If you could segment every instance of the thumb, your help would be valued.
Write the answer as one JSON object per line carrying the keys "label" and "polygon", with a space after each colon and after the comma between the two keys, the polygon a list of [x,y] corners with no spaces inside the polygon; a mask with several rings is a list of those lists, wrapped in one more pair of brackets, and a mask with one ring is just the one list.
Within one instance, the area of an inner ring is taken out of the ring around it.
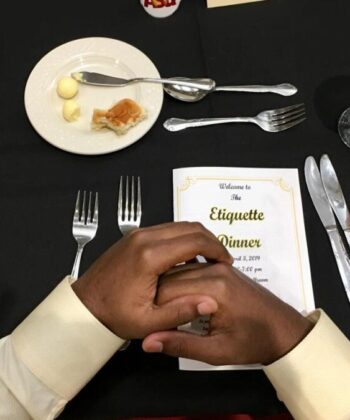
{"label": "thumb", "polygon": [[225,364],[223,352],[223,346],[220,345],[216,336],[201,336],[185,332],[177,331],[165,331],[151,334],[143,340],[142,347],[145,352],[152,353],[161,352],[170,356],[177,357],[181,357],[200,361],[215,365],[221,364]]}
{"label": "thumb", "polygon": [[156,307],[149,315],[147,321],[150,327],[150,331],[159,331],[172,329],[192,321],[196,319],[199,316],[210,315],[216,312],[218,308],[217,302],[211,297],[203,295],[188,295],[173,300],[161,306]]}

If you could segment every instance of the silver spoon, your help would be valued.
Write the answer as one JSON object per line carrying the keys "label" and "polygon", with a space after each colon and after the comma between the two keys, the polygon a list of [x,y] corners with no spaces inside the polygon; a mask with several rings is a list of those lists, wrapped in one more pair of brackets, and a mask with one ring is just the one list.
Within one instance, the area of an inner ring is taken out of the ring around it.
{"label": "silver spoon", "polygon": [[[272,86],[260,85],[234,86],[213,86],[210,90],[205,90],[177,84],[169,84],[164,86],[164,90],[171,96],[181,101],[190,102],[196,102],[201,100],[209,93],[217,91],[245,92],[258,93],[273,93],[285,96],[289,96],[294,95],[298,91],[296,87],[288,83],[281,84]],[[182,81],[192,80],[182,77],[171,78]],[[198,81],[207,82],[212,79],[198,79]]]}
{"label": "silver spoon", "polygon": [[342,114],[339,119],[338,124],[338,132],[342,140],[346,146],[350,148],[350,108],[347,108]]}

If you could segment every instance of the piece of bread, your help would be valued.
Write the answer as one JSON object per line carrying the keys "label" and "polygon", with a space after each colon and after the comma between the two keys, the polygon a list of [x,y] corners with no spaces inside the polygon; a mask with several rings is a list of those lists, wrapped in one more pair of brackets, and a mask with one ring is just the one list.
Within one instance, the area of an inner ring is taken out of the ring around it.
{"label": "piece of bread", "polygon": [[147,117],[147,113],[145,109],[132,99],[125,98],[121,100],[108,110],[95,109],[92,118],[92,129],[99,130],[106,128],[112,129],[119,135],[125,134],[130,128],[136,125]]}

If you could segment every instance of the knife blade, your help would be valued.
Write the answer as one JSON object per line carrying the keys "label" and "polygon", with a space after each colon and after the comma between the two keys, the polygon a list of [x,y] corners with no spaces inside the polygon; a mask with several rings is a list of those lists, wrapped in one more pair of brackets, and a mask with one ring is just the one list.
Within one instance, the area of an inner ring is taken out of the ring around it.
{"label": "knife blade", "polygon": [[312,201],[323,224],[328,234],[329,238],[345,290],[349,301],[350,301],[350,260],[348,256],[342,239],[337,228],[335,218],[322,182],[321,176],[315,160],[312,156],[311,156],[306,159],[305,166],[305,176],[307,185]]}
{"label": "knife blade", "polygon": [[326,154],[321,157],[320,166],[321,176],[324,187],[330,204],[333,210],[336,215],[343,230],[347,241],[350,246],[350,215],[337,175],[329,157]]}
{"label": "knife blade", "polygon": [[77,81],[84,84],[88,84],[100,86],[108,86],[112,87],[115,86],[124,85],[126,81],[125,79],[107,75],[94,72],[81,71],[79,72],[75,72],[71,74],[71,77]]}
{"label": "knife blade", "polygon": [[214,80],[202,78],[201,79],[195,78],[190,79],[188,78],[183,79],[175,78],[160,78],[138,77],[127,79],[94,72],[84,71],[70,73],[71,77],[80,83],[90,85],[110,87],[123,87],[133,83],[145,82],[169,85],[174,84],[202,90],[209,92],[215,88],[216,84]]}

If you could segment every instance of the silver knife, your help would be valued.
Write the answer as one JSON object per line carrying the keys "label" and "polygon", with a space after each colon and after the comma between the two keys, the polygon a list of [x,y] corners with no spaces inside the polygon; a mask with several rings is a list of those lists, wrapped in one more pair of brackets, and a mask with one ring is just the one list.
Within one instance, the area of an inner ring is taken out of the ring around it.
{"label": "silver knife", "polygon": [[344,287],[349,300],[350,302],[350,260],[348,256],[342,239],[337,228],[335,218],[322,182],[321,176],[315,160],[312,156],[311,156],[306,159],[305,166],[305,176],[308,189],[314,205],[323,224],[328,234]]}
{"label": "silver knife", "polygon": [[322,181],[329,201],[335,213],[344,232],[347,241],[350,246],[350,215],[337,175],[328,155],[323,155],[320,162],[320,168]]}
{"label": "silver knife", "polygon": [[123,87],[129,84],[143,82],[163,84],[174,84],[202,90],[209,92],[214,89],[216,85],[214,80],[210,79],[196,79],[196,78],[184,80],[180,80],[177,78],[141,78],[123,79],[125,78],[116,77],[94,72],[82,71],[71,73],[71,77],[77,81],[83,84],[111,87]]}

